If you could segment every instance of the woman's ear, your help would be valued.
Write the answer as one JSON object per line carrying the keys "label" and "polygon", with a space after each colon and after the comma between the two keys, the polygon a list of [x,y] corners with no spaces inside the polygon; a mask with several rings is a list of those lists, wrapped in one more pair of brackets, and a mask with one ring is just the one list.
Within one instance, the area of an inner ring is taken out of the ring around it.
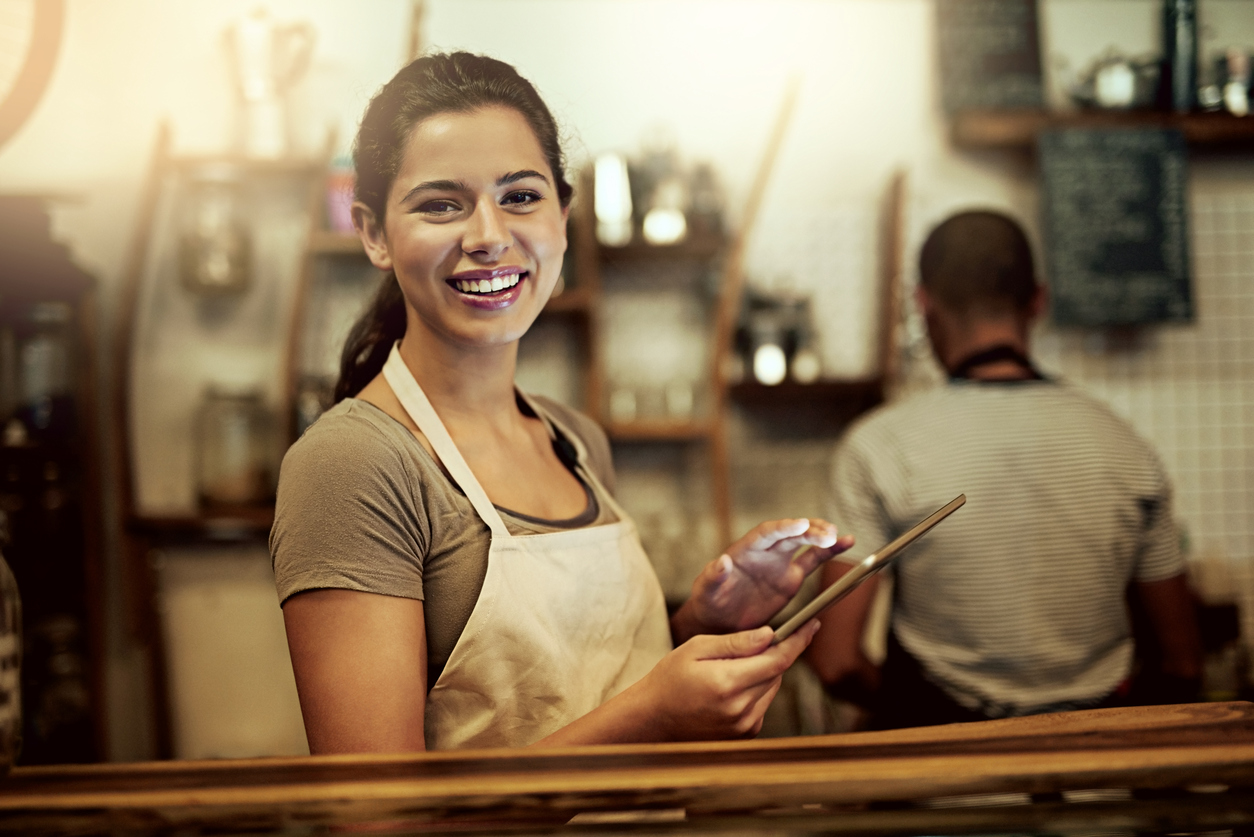
{"label": "woman's ear", "polygon": [[351,209],[351,215],[354,227],[362,243],[367,256],[375,267],[386,271],[392,269],[392,262],[383,225],[372,210],[365,203],[353,202]]}

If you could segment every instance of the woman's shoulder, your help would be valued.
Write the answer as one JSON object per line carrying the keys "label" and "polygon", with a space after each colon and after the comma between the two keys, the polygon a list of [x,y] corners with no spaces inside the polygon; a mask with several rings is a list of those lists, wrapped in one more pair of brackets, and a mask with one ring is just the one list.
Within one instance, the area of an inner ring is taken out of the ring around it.
{"label": "woman's shoulder", "polygon": [[403,447],[412,436],[406,428],[379,408],[365,401],[347,397],[322,414],[297,440],[289,450],[289,454],[365,453],[375,450],[392,450]]}
{"label": "woman's shoulder", "polygon": [[301,435],[285,454],[280,473],[280,487],[294,479],[320,484],[377,483],[382,476],[386,482],[400,482],[402,475],[420,466],[419,443],[404,426],[373,405],[357,399],[345,399],[328,410]]}
{"label": "woman's shoulder", "polygon": [[430,541],[429,513],[416,489],[421,466],[417,454],[405,445],[406,428],[364,401],[348,400],[336,405],[316,421],[287,452],[281,467],[270,546],[281,599],[310,588],[342,588],[422,599],[422,572]]}

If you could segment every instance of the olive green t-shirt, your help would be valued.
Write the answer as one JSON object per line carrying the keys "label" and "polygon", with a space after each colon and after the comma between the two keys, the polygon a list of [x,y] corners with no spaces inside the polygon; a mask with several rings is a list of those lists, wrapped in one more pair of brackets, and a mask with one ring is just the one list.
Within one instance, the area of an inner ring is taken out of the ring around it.
{"label": "olive green t-shirt", "polygon": [[[368,402],[346,398],[318,419],[287,452],[282,464],[270,546],[279,600],[313,589],[345,589],[423,600],[428,650],[428,689],[443,669],[474,608],[486,574],[491,532],[462,492],[408,428]],[[581,465],[611,492],[614,482],[609,443],[594,421],[551,400],[532,396],[541,416],[552,428],[554,420],[581,441],[588,455]],[[543,521],[497,507],[509,532],[520,535],[611,523],[617,519],[605,497],[573,468],[588,492],[589,504],[584,513],[568,521]],[[559,442],[554,447],[570,467],[570,449]]]}

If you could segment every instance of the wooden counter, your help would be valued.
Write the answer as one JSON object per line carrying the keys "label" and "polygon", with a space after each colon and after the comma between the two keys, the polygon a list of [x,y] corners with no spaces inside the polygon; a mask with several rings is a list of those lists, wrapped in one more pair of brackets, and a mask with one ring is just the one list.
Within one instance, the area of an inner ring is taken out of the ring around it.
{"label": "wooden counter", "polygon": [[158,833],[323,833],[323,826],[391,825],[404,832],[478,834],[529,833],[926,834],[1051,831],[1206,831],[1254,823],[1254,704],[1240,702],[1090,711],[901,731],[756,741],[529,750],[484,750],[393,756],[347,756],[18,768],[0,782],[0,834]]}

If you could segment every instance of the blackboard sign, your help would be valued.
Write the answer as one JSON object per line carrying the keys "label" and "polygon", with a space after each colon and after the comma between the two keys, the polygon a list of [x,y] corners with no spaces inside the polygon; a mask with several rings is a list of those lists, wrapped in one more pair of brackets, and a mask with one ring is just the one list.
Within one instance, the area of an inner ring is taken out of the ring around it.
{"label": "blackboard sign", "polygon": [[937,0],[936,4],[942,98],[945,110],[950,113],[968,109],[998,109],[1039,108],[1043,106],[1043,93],[1036,0]]}
{"label": "blackboard sign", "polygon": [[1182,134],[1171,130],[1091,130],[1069,129],[1041,133],[1039,144],[1043,184],[1042,202],[1054,322],[1060,325],[1113,326],[1192,319],[1187,231],[1186,148]]}

